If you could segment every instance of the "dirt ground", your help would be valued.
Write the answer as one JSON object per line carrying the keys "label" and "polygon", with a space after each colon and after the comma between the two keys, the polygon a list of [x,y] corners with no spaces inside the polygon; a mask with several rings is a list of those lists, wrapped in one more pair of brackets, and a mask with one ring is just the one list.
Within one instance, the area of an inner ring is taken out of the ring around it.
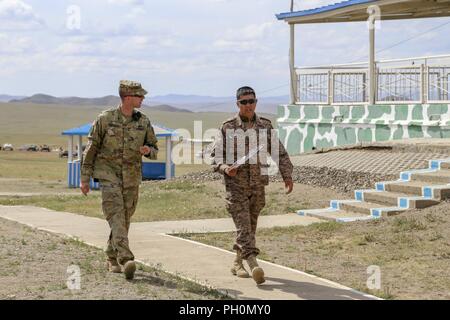
{"label": "dirt ground", "polygon": [[[302,227],[262,229],[257,231],[257,245],[261,250],[260,258],[269,261],[313,274],[386,299],[450,299],[450,200],[436,206],[421,210],[414,210],[395,216],[372,221],[347,223],[325,222]],[[220,247],[231,251],[233,234],[227,233],[180,235],[189,239]],[[381,287],[377,290],[367,289],[368,267],[373,265],[380,267]]]}
{"label": "dirt ground", "polygon": [[[134,279],[130,281],[125,280],[123,275],[110,273],[106,270],[105,255],[101,250],[86,245],[81,242],[33,229],[11,221],[0,219],[0,300],[9,299],[48,299],[52,300],[83,299],[164,299],[168,300],[189,299],[220,299],[224,297],[215,291],[209,290],[196,284],[177,278],[155,269],[139,265]],[[68,268],[73,265],[80,267],[80,290],[70,290],[66,282],[76,275]]]}

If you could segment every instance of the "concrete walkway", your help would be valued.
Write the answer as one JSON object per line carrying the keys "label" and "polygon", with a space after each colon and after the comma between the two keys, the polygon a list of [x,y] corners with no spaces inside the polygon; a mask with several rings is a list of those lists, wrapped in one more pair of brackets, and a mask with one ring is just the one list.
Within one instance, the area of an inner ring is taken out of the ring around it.
{"label": "concrete walkway", "polygon": [[[196,282],[212,287],[233,297],[240,299],[262,299],[266,300],[289,299],[376,299],[375,297],[358,292],[352,289],[327,280],[292,269],[267,262],[260,261],[260,265],[264,268],[267,276],[264,285],[256,286],[252,279],[240,279],[231,275],[229,270],[234,254],[225,250],[164,234],[166,232],[180,231],[231,230],[230,222],[226,218],[200,221],[139,223],[132,223],[130,231],[130,242],[137,261],[153,266],[158,266],[165,271]],[[42,230],[77,238],[82,241],[96,247],[104,249],[109,232],[109,228],[105,220],[68,213],[52,211],[47,209],[25,206],[0,206],[0,217],[15,221]],[[296,215],[265,217],[261,220],[261,224],[274,226],[279,218],[281,225],[304,225],[318,221],[313,218],[303,218]]]}
{"label": "concrete walkway", "polygon": [[[163,234],[188,233],[226,232],[236,231],[232,219],[228,218],[221,218],[219,219],[206,219],[192,220],[170,221],[146,222],[142,222],[133,224],[133,230],[145,231]],[[305,226],[317,222],[324,222],[320,219],[309,217],[301,217],[295,213],[290,214],[266,216],[260,216],[258,220],[258,228],[286,227],[291,226],[301,225]]]}

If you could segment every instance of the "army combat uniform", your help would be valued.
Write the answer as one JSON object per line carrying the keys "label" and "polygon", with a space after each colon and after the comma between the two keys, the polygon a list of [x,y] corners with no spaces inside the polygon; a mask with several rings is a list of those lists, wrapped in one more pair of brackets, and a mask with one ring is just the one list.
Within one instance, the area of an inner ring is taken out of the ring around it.
{"label": "army combat uniform", "polygon": [[151,152],[146,157],[156,160],[157,154],[157,140],[149,119],[143,114],[135,110],[130,118],[122,114],[120,106],[102,112],[94,122],[88,137],[88,143],[84,153],[81,171],[81,179],[83,183],[89,183],[91,177],[99,181],[102,193],[102,207],[103,213],[110,226],[111,230],[107,246],[106,253],[110,261],[116,261],[123,265],[128,261],[135,259],[129,247],[128,238],[131,217],[135,211],[138,199],[139,185],[142,178],[141,168],[142,157],[139,148],[145,145],[150,146]]}
{"label": "army combat uniform", "polygon": [[[232,178],[225,173],[225,169],[233,164],[228,161],[226,155],[232,146],[228,145],[233,140],[234,145],[232,158],[235,162],[238,158],[238,146],[237,137],[240,132],[245,132],[249,129],[254,129],[258,139],[258,144],[263,144],[267,143],[267,153],[272,154],[271,148],[272,144],[271,140],[273,127],[270,120],[256,115],[251,120],[243,118],[238,113],[236,116],[224,122],[220,128],[219,137],[216,142],[223,145],[222,148],[223,152],[222,157],[216,153],[217,147],[210,153],[213,160],[213,167],[214,171],[222,173],[224,177],[226,189],[226,206],[227,210],[232,217],[237,230],[237,236],[233,249],[237,251],[243,259],[247,259],[251,256],[255,256],[259,254],[259,250],[256,246],[255,236],[258,218],[260,211],[265,207],[265,187],[269,182],[269,177],[266,171],[268,166],[267,159],[263,155],[259,155],[256,163],[252,164],[248,160],[238,168],[237,175]],[[277,141],[279,157],[279,169],[284,181],[292,179],[293,166],[285,149],[281,143]],[[245,153],[248,154],[249,150],[250,139],[245,139]],[[267,132],[267,139],[261,139],[260,131]],[[235,132],[235,137],[231,140],[229,136],[229,132]]]}

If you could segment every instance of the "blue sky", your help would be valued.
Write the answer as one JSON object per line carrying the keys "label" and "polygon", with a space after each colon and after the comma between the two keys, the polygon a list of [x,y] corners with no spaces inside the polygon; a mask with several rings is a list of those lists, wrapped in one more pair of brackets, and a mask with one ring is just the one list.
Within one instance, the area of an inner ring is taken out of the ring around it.
{"label": "blue sky", "polygon": [[[150,92],[150,96],[173,93],[221,96],[231,96],[240,85],[251,85],[261,94],[271,96],[288,94],[288,51],[289,29],[285,23],[276,20],[275,14],[289,10],[290,0],[150,0],[57,0],[0,0],[0,93],[29,95],[40,92],[60,96],[80,96],[89,97],[116,94],[118,81],[122,79],[139,80]],[[303,25],[297,27],[296,65],[341,63],[366,60],[368,51],[367,30],[364,23],[347,23],[343,24]],[[450,23],[438,29],[381,53],[377,58],[393,58],[450,53]],[[382,22],[377,34],[377,51],[447,22],[450,18]],[[335,0],[308,1],[295,1],[295,9],[305,9],[336,2]],[[79,28],[76,23],[77,9],[80,13]]]}

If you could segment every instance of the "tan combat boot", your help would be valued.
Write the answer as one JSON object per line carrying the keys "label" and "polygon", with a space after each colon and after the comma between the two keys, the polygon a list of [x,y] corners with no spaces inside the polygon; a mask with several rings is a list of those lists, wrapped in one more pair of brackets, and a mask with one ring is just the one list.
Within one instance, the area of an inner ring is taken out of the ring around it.
{"label": "tan combat boot", "polygon": [[116,259],[108,259],[108,268],[109,272],[116,273],[122,273],[121,268]]}
{"label": "tan combat boot", "polygon": [[127,280],[130,280],[134,278],[134,274],[136,270],[136,266],[134,261],[130,260],[131,261],[127,261],[123,266],[123,272]]}
{"label": "tan combat boot", "polygon": [[252,273],[252,276],[254,280],[257,284],[261,284],[265,282],[264,273],[263,269],[260,267],[259,266],[254,255],[251,255],[247,260],[247,262],[249,266]]}
{"label": "tan combat boot", "polygon": [[231,273],[236,276],[242,278],[246,278],[250,277],[249,273],[245,270],[242,260],[241,252],[239,251],[237,251],[236,257],[234,261],[233,266],[231,269]]}

